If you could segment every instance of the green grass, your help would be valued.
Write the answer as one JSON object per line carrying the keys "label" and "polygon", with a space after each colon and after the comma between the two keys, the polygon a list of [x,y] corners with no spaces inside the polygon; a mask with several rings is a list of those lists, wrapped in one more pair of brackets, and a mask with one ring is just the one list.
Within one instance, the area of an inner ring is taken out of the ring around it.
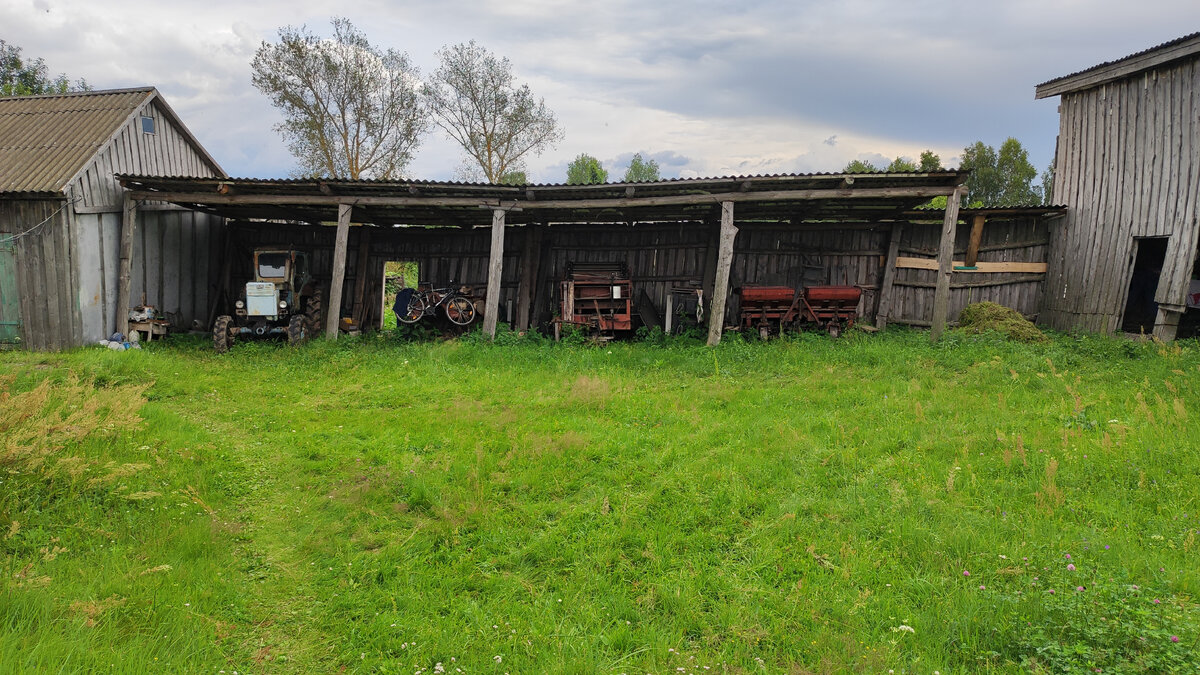
{"label": "green grass", "polygon": [[900,331],[879,335],[805,336],[763,345],[731,340],[714,350],[694,344],[583,346],[465,340],[422,345],[372,337],[304,345],[244,344],[219,357],[200,342],[166,342],[128,353],[86,348],[62,354],[0,354],[0,672],[304,672],[451,673],[958,672],[1194,672],[1200,643],[1198,588],[1200,348],[1064,335],[1038,346],[954,333],[934,347],[924,333]]}

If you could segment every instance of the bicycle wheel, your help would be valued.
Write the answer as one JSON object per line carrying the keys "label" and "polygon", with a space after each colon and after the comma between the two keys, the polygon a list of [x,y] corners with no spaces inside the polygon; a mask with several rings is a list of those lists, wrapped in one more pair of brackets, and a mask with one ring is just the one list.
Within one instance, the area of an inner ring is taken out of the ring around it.
{"label": "bicycle wheel", "polygon": [[445,305],[445,311],[448,319],[455,324],[465,326],[471,323],[475,317],[475,308],[472,302],[468,299],[459,295],[447,301]]}
{"label": "bicycle wheel", "polygon": [[411,324],[416,322],[424,316],[425,310],[425,305],[424,301],[420,295],[414,293],[410,298],[407,309],[407,313],[397,313],[397,319],[404,323]]}

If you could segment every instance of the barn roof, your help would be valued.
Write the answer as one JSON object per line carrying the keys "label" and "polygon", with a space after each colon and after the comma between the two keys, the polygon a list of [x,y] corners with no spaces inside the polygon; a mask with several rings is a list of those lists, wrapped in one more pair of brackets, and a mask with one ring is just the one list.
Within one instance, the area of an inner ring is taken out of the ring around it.
{"label": "barn roof", "polygon": [[1200,32],[1196,32],[1116,60],[1102,63],[1078,72],[1053,79],[1037,85],[1035,89],[1035,100],[1087,89],[1130,76],[1152,68],[1200,54]]}
{"label": "barn roof", "polygon": [[758,175],[585,185],[543,184],[518,186],[449,182],[316,179],[279,180],[118,176],[135,199],[170,202],[232,218],[309,222],[336,221],[339,203],[353,205],[353,221],[384,226],[403,225],[468,227],[490,225],[494,209],[504,209],[508,224],[543,223],[697,221],[719,218],[721,202],[736,202],[738,218],[798,221],[892,220],[936,196],[952,194],[967,179],[967,171],[899,173]]}
{"label": "barn roof", "polygon": [[130,119],[140,114],[154,100],[174,125],[218,173],[225,174],[191,134],[154,87],[132,88],[33,96],[0,98],[0,193],[61,193],[74,177],[88,165],[92,158],[105,148]]}

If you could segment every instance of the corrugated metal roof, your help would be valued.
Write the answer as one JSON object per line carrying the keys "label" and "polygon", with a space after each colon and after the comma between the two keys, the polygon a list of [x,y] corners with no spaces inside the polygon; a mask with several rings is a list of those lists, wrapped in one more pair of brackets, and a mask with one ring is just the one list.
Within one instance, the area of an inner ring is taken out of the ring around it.
{"label": "corrugated metal roof", "polygon": [[60,192],[74,175],[94,156],[133,113],[155,95],[155,89],[143,88],[86,92],[57,95],[0,98],[0,192]]}
{"label": "corrugated metal roof", "polygon": [[750,220],[827,221],[877,220],[893,218],[937,195],[946,195],[966,181],[969,171],[945,171],[925,173],[831,173],[674,179],[654,182],[571,185],[558,184],[515,186],[447,182],[320,179],[243,179],[117,175],[137,199],[173,202],[230,217],[318,222],[336,219],[339,203],[352,204],[355,222],[382,225],[491,225],[493,208],[507,210],[507,223],[575,223],[697,221],[719,218],[722,201],[737,202],[738,218]]}
{"label": "corrugated metal roof", "polygon": [[[1084,77],[1096,75],[1107,69],[1113,71],[1109,80],[1123,77],[1173,61],[1191,56],[1200,52],[1200,32],[1195,32],[1118,59],[1101,63],[1067,75],[1060,76],[1036,85],[1035,90],[1035,98],[1042,98],[1063,93],[1072,89],[1077,78],[1090,86],[1095,86],[1094,77]],[[1159,52],[1165,52],[1160,57]]]}

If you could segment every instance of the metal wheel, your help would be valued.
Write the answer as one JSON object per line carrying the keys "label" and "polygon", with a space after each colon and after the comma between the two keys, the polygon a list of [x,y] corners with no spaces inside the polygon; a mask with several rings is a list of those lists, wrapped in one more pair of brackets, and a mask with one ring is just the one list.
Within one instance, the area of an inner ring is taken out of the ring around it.
{"label": "metal wheel", "polygon": [[769,327],[765,325],[759,327],[758,333],[761,340],[765,341],[769,339]]}
{"label": "metal wheel", "polygon": [[415,293],[410,297],[406,314],[397,313],[397,319],[404,323],[411,324],[416,322],[424,316],[425,310],[425,301],[417,294]]}
{"label": "metal wheel", "polygon": [[831,338],[837,338],[840,336],[842,329],[840,324],[836,321],[830,323],[828,327],[828,332]]}
{"label": "metal wheel", "polygon": [[472,302],[468,299],[462,296],[458,296],[448,300],[444,307],[448,319],[455,324],[465,326],[471,323],[475,317],[475,308]]}
{"label": "metal wheel", "polygon": [[230,334],[229,327],[232,320],[230,316],[226,315],[221,315],[216,320],[213,327],[213,343],[215,351],[219,354],[226,353],[232,345],[234,340]]}
{"label": "metal wheel", "polygon": [[319,335],[321,328],[320,322],[322,307],[322,292],[318,288],[307,300],[304,314],[307,324],[307,331],[309,335]]}
{"label": "metal wheel", "polygon": [[287,333],[287,337],[289,345],[297,345],[305,340],[308,334],[307,327],[307,317],[304,315],[297,314],[290,317]]}

